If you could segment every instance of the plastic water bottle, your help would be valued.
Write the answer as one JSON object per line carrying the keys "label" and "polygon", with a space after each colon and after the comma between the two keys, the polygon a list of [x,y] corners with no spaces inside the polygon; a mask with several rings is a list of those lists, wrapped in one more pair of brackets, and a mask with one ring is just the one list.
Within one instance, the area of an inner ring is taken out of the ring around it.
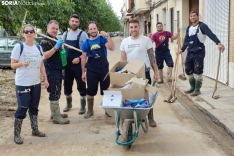
{"label": "plastic water bottle", "polygon": [[62,62],[62,66],[66,66],[67,64],[66,52],[63,48],[60,52],[60,54]]}

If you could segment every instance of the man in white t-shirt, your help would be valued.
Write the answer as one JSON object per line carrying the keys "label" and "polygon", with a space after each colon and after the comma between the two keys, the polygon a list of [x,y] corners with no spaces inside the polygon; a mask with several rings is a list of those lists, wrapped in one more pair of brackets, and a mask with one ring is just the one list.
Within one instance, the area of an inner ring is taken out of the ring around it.
{"label": "man in white t-shirt", "polygon": [[[157,69],[158,69],[155,58],[153,49],[153,45],[151,41],[148,37],[140,35],[139,32],[140,28],[139,21],[135,19],[131,19],[129,22],[129,31],[131,35],[123,40],[120,46],[121,54],[121,61],[129,61],[133,58],[135,58],[141,60],[145,63],[146,67],[146,78],[149,80],[148,83],[151,84],[150,69],[150,64],[154,72],[154,80],[157,81],[158,81],[158,73]],[[156,127],[157,125],[155,121],[154,120],[153,113],[153,109],[151,109],[148,114],[149,124],[152,127]]]}

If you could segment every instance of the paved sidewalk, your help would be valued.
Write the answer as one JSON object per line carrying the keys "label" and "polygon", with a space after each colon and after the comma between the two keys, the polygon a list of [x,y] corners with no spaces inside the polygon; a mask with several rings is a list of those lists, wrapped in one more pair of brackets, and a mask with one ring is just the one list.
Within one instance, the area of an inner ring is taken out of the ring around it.
{"label": "paved sidewalk", "polygon": [[[228,133],[234,140],[234,89],[231,88],[225,85],[218,82],[217,89],[215,93],[215,95],[219,95],[219,99],[213,99],[212,97],[214,89],[215,84],[215,80],[212,79],[205,76],[203,76],[203,84],[201,89],[201,93],[199,96],[195,97],[190,96],[189,94],[185,94],[184,91],[190,88],[189,81],[188,83],[188,78],[187,76],[187,80],[182,80],[177,77],[177,82],[176,86],[178,90],[189,98],[198,108],[211,117],[212,120],[217,124],[224,128]],[[181,64],[179,66],[178,72],[177,76],[178,75],[182,74]],[[164,67],[164,77],[165,77],[167,68]],[[164,80],[166,82],[165,78]]]}

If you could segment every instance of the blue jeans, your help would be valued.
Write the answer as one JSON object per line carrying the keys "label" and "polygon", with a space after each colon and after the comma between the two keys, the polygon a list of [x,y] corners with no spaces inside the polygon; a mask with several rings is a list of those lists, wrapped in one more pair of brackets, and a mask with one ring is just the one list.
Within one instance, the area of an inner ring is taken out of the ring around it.
{"label": "blue jeans", "polygon": [[23,119],[26,117],[26,113],[28,109],[29,111],[29,115],[38,115],[38,108],[40,100],[41,92],[41,85],[39,82],[39,84],[31,86],[16,86],[16,94],[18,102],[18,107],[15,113],[15,118],[19,119]]}

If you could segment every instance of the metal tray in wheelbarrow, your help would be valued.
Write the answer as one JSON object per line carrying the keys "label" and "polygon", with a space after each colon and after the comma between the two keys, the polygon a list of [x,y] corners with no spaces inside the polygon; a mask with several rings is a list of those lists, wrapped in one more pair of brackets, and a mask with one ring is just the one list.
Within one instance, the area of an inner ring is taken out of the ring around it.
{"label": "metal tray in wheelbarrow", "polygon": [[150,107],[148,108],[137,108],[121,107],[106,106],[102,106],[102,101],[99,105],[99,107],[103,108],[110,116],[115,117],[114,112],[115,109],[117,112],[118,117],[121,119],[134,119],[134,117],[133,113],[135,109],[137,115],[137,119],[145,119],[146,116],[151,108],[153,108],[157,97],[159,92],[157,90],[155,94],[150,94],[149,98],[150,100],[149,99],[150,103],[149,101]]}

